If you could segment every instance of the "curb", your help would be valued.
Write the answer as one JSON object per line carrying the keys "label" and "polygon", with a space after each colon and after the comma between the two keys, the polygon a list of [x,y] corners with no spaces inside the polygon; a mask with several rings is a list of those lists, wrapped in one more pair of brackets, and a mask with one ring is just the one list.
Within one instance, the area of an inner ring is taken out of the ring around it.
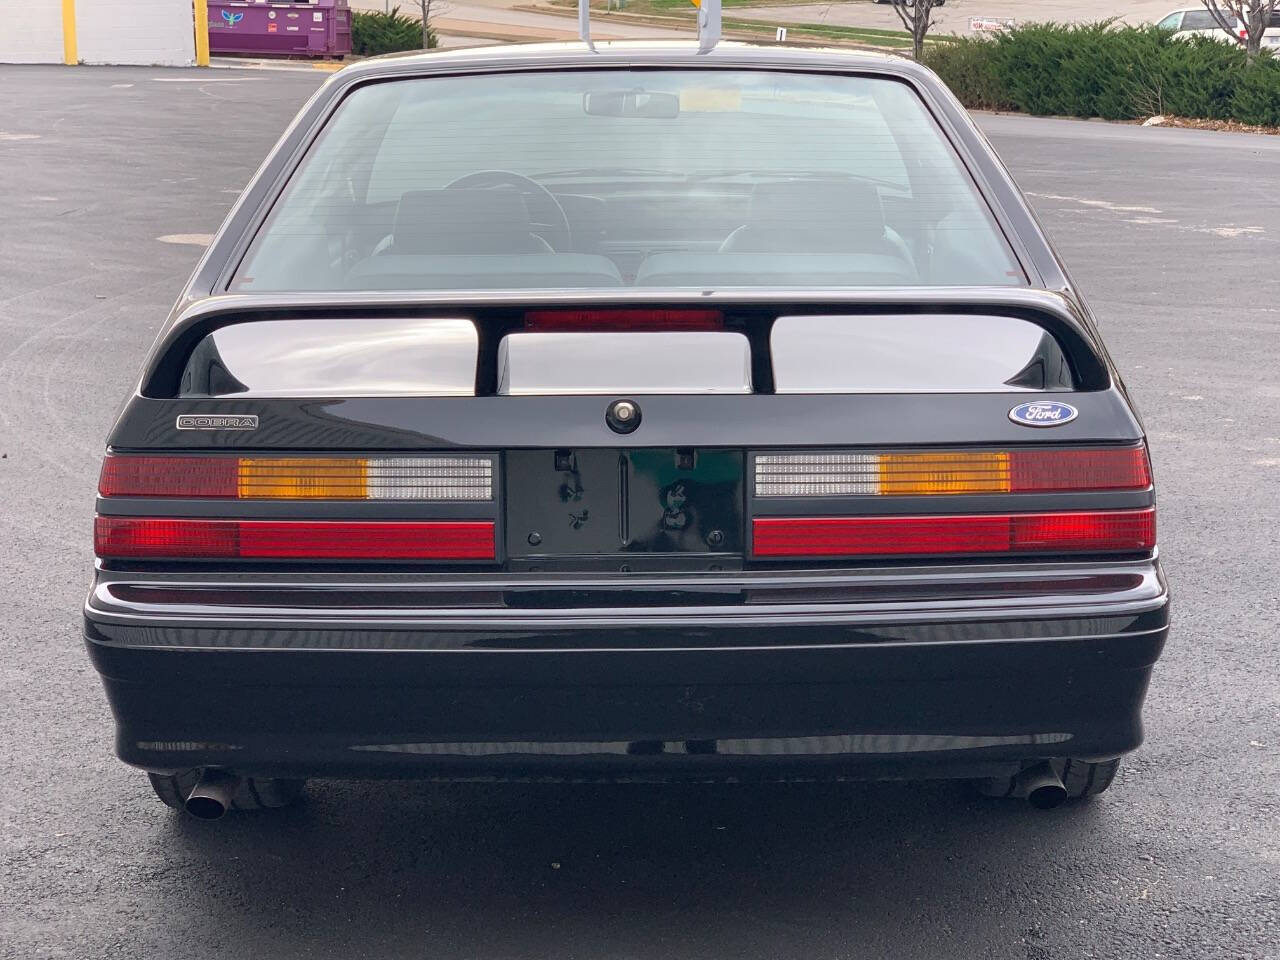
{"label": "curb", "polygon": [[336,72],[355,60],[342,62],[328,61],[297,61],[225,57],[211,57],[209,69],[245,69],[284,72]]}
{"label": "curb", "polygon": [[[769,45],[768,31],[781,27],[815,45],[896,53],[900,53],[903,47],[877,44],[871,39],[834,36],[806,31],[804,24],[789,24],[752,20],[745,13],[749,6],[725,19],[721,35],[726,39]],[[602,19],[592,21],[593,35],[597,25],[607,25],[609,19],[631,26],[646,26],[674,31],[686,32],[691,36],[696,33],[696,20],[652,14],[639,14],[615,10]],[[576,21],[576,14],[571,9],[537,2],[516,3],[512,10],[542,14]],[[744,27],[740,23],[750,23],[760,28]]]}

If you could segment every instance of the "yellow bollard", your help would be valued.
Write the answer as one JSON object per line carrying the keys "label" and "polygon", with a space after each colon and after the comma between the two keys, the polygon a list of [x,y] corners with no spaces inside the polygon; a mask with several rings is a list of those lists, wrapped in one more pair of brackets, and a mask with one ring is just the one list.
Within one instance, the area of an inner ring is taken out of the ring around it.
{"label": "yellow bollard", "polygon": [[208,13],[207,0],[194,0],[195,56],[197,66],[210,66],[210,61]]}
{"label": "yellow bollard", "polygon": [[68,65],[78,65],[77,30],[75,7],[75,0],[62,0],[62,22],[64,49],[64,63]]}

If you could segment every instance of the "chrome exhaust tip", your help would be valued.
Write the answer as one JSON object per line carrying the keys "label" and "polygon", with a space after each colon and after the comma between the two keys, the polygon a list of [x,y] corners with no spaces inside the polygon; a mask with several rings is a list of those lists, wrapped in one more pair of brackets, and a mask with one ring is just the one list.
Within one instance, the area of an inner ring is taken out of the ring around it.
{"label": "chrome exhaust tip", "polygon": [[1016,776],[1015,794],[1024,796],[1030,805],[1036,809],[1045,810],[1056,808],[1067,800],[1067,791],[1060,778],[1050,763],[1046,762],[1024,770]]}
{"label": "chrome exhaust tip", "polygon": [[206,768],[202,772],[195,786],[185,801],[185,810],[189,815],[202,820],[218,820],[231,808],[233,798],[242,781],[241,777],[218,769]]}

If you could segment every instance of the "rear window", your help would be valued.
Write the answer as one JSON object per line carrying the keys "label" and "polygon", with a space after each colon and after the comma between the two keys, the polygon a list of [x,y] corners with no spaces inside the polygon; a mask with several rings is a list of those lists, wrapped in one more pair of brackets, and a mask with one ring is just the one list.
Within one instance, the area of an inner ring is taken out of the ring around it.
{"label": "rear window", "polygon": [[1027,281],[972,181],[924,105],[908,86],[892,79],[747,71],[642,71],[606,70],[403,80],[360,87],[343,102],[295,173],[233,278],[232,289],[247,291],[506,289],[548,288],[947,285],[1019,285]]}
{"label": "rear window", "polygon": [[1185,12],[1181,26],[1181,30],[1214,30],[1219,29],[1219,24],[1207,10],[1190,10]]}

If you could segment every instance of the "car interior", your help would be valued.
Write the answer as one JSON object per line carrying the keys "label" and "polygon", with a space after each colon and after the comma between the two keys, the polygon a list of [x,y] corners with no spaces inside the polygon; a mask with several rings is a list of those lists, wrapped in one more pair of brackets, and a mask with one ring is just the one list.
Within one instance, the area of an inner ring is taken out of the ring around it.
{"label": "car interior", "polygon": [[[891,89],[876,108],[856,98],[833,107],[812,90],[762,99],[753,109],[715,113],[681,112],[680,97],[670,92],[586,90],[579,108],[567,106],[565,92],[527,106],[507,100],[500,111],[472,120],[464,103],[420,99],[405,108],[396,100],[359,113],[316,146],[264,225],[231,287],[240,290],[335,289],[514,289],[545,288],[974,285],[1022,285],[1027,279],[962,165],[910,95]],[[544,169],[542,163],[571,157],[598,162],[578,169]],[[668,128],[678,149],[663,154],[657,133]],[[555,135],[537,121],[539,109],[560,127]],[[496,167],[504,161],[526,172]]]}
{"label": "car interior", "polygon": [[[552,190],[513,173],[490,185],[406,191],[395,204],[370,205],[349,219],[359,229],[341,231],[337,281],[345,288],[638,287],[720,285],[963,285],[991,271],[978,254],[951,239],[966,240],[967,231],[947,229],[960,213],[933,206],[934,219],[922,222],[917,208],[900,229],[890,224],[886,213],[903,204],[869,181],[857,179],[769,179],[755,184],[699,182],[694,189],[679,183],[559,184]],[[673,201],[683,210],[681,235],[673,235],[669,210]],[[1015,272],[1005,282],[1022,282]]]}

